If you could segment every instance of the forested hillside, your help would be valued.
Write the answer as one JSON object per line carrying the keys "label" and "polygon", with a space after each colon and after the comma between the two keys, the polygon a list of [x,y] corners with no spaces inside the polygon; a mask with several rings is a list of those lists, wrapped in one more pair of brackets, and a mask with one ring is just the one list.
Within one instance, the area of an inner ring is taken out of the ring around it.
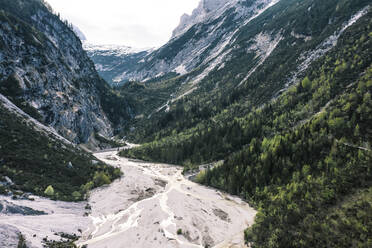
{"label": "forested hillside", "polygon": [[[170,106],[170,111],[151,118],[129,136],[136,141],[154,141],[143,146],[135,151],[139,153],[143,150],[143,156],[160,161],[166,161],[179,164],[184,163],[188,160],[194,164],[205,163],[218,160],[249,143],[252,138],[272,135],[273,129],[277,132],[293,127],[321,110],[327,103],[338,95],[344,92],[339,83],[348,84],[368,67],[370,62],[369,32],[358,34],[365,43],[361,45],[360,49],[344,56],[344,60],[355,59],[352,69],[347,63],[339,59],[333,62],[329,62],[330,58],[338,53],[342,53],[344,48],[346,39],[356,38],[349,37],[347,33],[342,35],[338,41],[337,46],[320,59],[314,62],[302,77],[301,87],[305,88],[313,84],[312,79],[317,77],[319,81],[324,81],[325,75],[317,74],[323,64],[328,65],[333,72],[337,69],[337,83],[326,87],[332,87],[332,90],[323,88],[311,87],[311,92],[307,93],[303,90],[292,92],[297,88],[292,88],[285,94],[290,95],[290,102],[286,97],[274,98],[251,100],[257,98],[256,92],[243,88],[238,88],[230,93],[227,88],[216,89],[216,94],[211,95],[208,91],[180,99]],[[262,87],[270,88],[264,81]],[[357,25],[347,31],[352,32]],[[329,80],[336,77],[332,74]],[[171,152],[176,150],[181,152]]]}
{"label": "forested hillside", "polygon": [[[249,22],[236,32],[233,43],[224,48],[227,58],[221,60],[221,65],[212,70],[197,84],[189,83],[190,78],[194,78],[200,68],[187,74],[161,81],[172,88],[171,99],[163,102],[163,107],[154,111],[150,118],[144,118],[135,123],[136,132],[126,133],[130,139],[138,142],[158,140],[176,133],[187,132],[187,130],[203,123],[204,126],[213,127],[216,120],[219,116],[225,117],[229,115],[234,118],[242,117],[250,113],[253,108],[257,108],[283,93],[291,85],[304,77],[304,72],[317,58],[321,57],[335,45],[340,35],[356,20],[365,13],[365,9],[369,1],[363,0],[352,1],[348,0],[340,1],[333,0],[323,1],[318,0],[314,1],[307,0],[300,3],[296,0],[282,0]],[[188,95],[181,97],[177,96],[188,90],[190,90]],[[164,88],[158,86],[160,92]],[[152,86],[152,81],[147,84]],[[327,22],[333,21],[331,25]]]}
{"label": "forested hillside", "polygon": [[[283,94],[261,105],[262,99],[268,99],[259,93],[260,87],[246,96],[242,95],[251,86],[247,83],[232,93],[221,93],[216,95],[216,100],[205,100],[207,93],[177,101],[168,114],[164,115],[154,127],[149,132],[147,140],[156,140],[138,148],[128,151],[123,151],[122,155],[148,160],[180,164],[184,164],[187,170],[195,165],[224,159],[224,164],[202,173],[197,178],[203,183],[239,195],[255,205],[259,211],[255,225],[246,232],[246,242],[252,242],[253,247],[371,247],[372,226],[370,221],[372,206],[371,195],[372,143],[372,99],[372,67],[371,62],[372,14],[369,8],[368,13],[350,26],[340,36],[335,47],[316,60],[300,75],[300,82],[286,90]],[[275,68],[283,68],[288,64],[274,63],[270,64],[273,72],[265,80],[275,76]],[[265,69],[255,75],[257,81],[264,76]],[[344,5],[350,7],[351,1]]]}

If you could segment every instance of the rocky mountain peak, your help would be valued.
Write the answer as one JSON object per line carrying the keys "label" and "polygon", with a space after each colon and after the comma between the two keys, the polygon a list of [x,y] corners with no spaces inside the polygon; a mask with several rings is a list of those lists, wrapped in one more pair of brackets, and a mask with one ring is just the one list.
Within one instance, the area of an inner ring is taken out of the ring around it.
{"label": "rocky mountain peak", "polygon": [[236,2],[235,0],[201,0],[197,8],[193,10],[192,14],[191,15],[185,14],[181,16],[180,23],[176,29],[173,32],[172,38],[176,37],[180,35],[189,29],[189,28],[197,23],[201,22],[208,18],[211,14],[213,11],[213,13],[217,11],[222,9],[225,5],[229,3]]}

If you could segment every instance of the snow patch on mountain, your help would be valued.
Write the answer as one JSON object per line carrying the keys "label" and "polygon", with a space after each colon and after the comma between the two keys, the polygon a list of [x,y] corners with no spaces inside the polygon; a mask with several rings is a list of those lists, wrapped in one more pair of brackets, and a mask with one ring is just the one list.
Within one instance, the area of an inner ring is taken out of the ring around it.
{"label": "snow patch on mountain", "polygon": [[130,75],[130,71],[138,68],[139,64],[145,62],[144,58],[155,49],[151,48],[134,48],[126,46],[118,45],[97,45],[84,42],[83,46],[88,55],[93,61],[95,64],[96,70],[100,73],[101,77],[105,79],[109,84],[114,85],[122,84],[128,81],[134,80],[137,78],[132,75]]}
{"label": "snow patch on mountain", "polygon": [[187,72],[185,65],[181,64],[183,65],[178,66],[174,71],[179,74],[182,75],[186,74]]}
{"label": "snow patch on mountain", "polygon": [[96,70],[102,72],[106,71],[110,71],[111,69],[110,67],[100,64],[95,64],[95,66]]}
{"label": "snow patch on mountain", "polygon": [[86,42],[84,42],[83,47],[87,52],[98,52],[102,55],[109,56],[121,56],[130,54],[137,53],[144,51],[149,51],[153,49],[154,48],[135,48],[127,46],[110,44],[101,45],[93,44]]}

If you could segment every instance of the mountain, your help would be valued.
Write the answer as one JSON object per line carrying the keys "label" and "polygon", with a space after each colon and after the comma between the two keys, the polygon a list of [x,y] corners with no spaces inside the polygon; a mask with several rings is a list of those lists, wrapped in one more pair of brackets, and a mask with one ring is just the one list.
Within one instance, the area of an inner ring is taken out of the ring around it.
{"label": "mountain", "polygon": [[237,1],[223,0],[217,0],[213,1],[209,0],[202,0],[196,9],[194,9],[191,15],[185,14],[181,17],[180,23],[173,32],[172,39],[188,31],[193,25],[207,21],[207,19],[216,19],[217,16],[222,14],[225,10],[224,7],[228,5],[235,4],[237,3]]}
{"label": "mountain", "polygon": [[115,45],[95,45],[85,42],[83,46],[88,55],[92,60],[94,62],[96,69],[102,78],[106,80],[110,85],[115,86],[119,86],[128,81],[134,80],[136,79],[131,77],[126,75],[123,68],[126,70],[130,70],[136,67],[144,57],[150,53],[152,49],[137,49],[125,46]]}
{"label": "mountain", "polygon": [[[80,148],[76,144],[87,143],[91,149],[110,146],[115,142],[106,138],[112,136],[115,123],[126,116],[126,102],[114,94],[107,84],[98,76],[93,64],[82,48],[81,42],[72,30],[72,26],[60,20],[45,1],[35,0],[0,0],[0,165],[0,194],[10,195],[15,199],[28,199],[30,193],[58,200],[71,201],[80,201],[86,199],[86,193],[93,188],[106,184],[120,176],[122,172],[95,159],[91,154]],[[121,112],[120,117],[112,117],[116,111]],[[113,102],[118,102],[119,107],[112,106]]]}
{"label": "mountain", "polygon": [[61,21],[43,1],[33,0],[22,0],[16,1],[0,0],[0,9],[1,30],[0,37],[0,92],[19,107],[43,123],[56,129],[62,136],[75,143],[95,143],[94,137],[97,135],[111,137],[113,133],[113,126],[110,120],[110,113],[106,114],[104,108],[111,109],[105,102],[110,90],[106,83],[98,75],[93,64],[82,47],[81,41],[75,34],[71,25]]}
{"label": "mountain", "polygon": [[[151,52],[130,54],[130,56],[124,58],[121,63],[115,66],[114,74],[117,80],[124,81],[145,81],[157,77],[161,77],[168,74],[174,74],[183,75],[198,68],[197,72],[187,80],[194,83],[199,81],[223,59],[224,55],[222,51],[230,42],[233,36],[240,27],[278,1],[277,0],[241,1],[234,0],[218,1],[201,1],[198,8],[194,10],[192,16],[184,15],[181,19],[181,24],[174,30],[172,39],[165,45]],[[102,68],[102,61],[109,65],[111,64],[111,59],[99,61],[90,54],[93,60],[98,67]],[[104,73],[101,70],[101,75],[110,75],[110,72]]]}
{"label": "mountain", "polygon": [[[335,10],[328,1],[322,6],[318,7],[315,3],[307,2],[269,0],[245,1],[230,0],[228,1],[201,1],[199,5],[190,16],[184,14],[178,27],[174,30],[172,39],[163,46],[148,53],[132,53],[116,60],[109,56],[93,59],[97,67],[102,69],[99,73],[108,79],[113,78],[120,79],[122,83],[129,81],[147,82],[147,87],[156,88],[162,94],[168,94],[168,99],[164,99],[161,104],[154,107],[153,114],[161,110],[168,110],[170,104],[191,93],[198,91],[209,94],[212,100],[221,92],[235,92],[234,95],[248,95],[259,105],[281,94],[291,85],[296,82],[306,68],[314,61],[323,55],[333,47],[344,30],[353,23],[352,14],[356,14],[364,4],[357,4],[350,6],[340,3],[334,6],[345,6],[344,9]],[[284,68],[274,67],[273,64],[282,64]],[[325,11],[323,16],[318,15],[321,11]],[[286,54],[282,58],[279,54]],[[280,14],[280,11],[289,15]],[[365,6],[368,1],[363,1]],[[247,87],[252,92],[247,92]]]}
{"label": "mountain", "polygon": [[[142,123],[136,124],[142,126],[137,133],[129,134],[133,137],[137,137],[139,142],[142,138],[148,141],[159,135],[164,137],[170,134],[176,125],[178,132],[192,127],[201,121],[205,121],[220,114],[223,109],[236,112],[232,108],[240,107],[236,117],[242,117],[250,112],[253,107],[260,108],[265,104],[276,99],[293,85],[297,84],[304,76],[304,72],[314,63],[337,45],[339,37],[351,26],[368,12],[368,5],[369,1],[363,0],[351,4],[346,0],[337,4],[333,1],[327,1],[322,4],[310,0],[300,3],[294,0],[283,0],[278,2],[274,1],[259,5],[260,1],[238,1],[234,6],[257,6],[256,15],[247,14],[243,25],[230,33],[231,39],[212,60],[206,59],[195,69],[182,75],[169,74],[165,76],[152,78],[144,82],[145,88],[157,88],[158,93],[168,93],[168,99],[154,109],[150,119],[144,118]],[[193,44],[193,39],[189,39],[188,33],[207,24],[209,30],[214,32],[202,32],[205,36],[199,36],[201,42],[212,37],[221,29],[221,34],[227,30],[221,23],[210,23],[203,18],[200,22],[191,26],[188,30],[151,54],[158,54],[166,48],[173,51],[174,40],[184,40],[185,44]],[[197,61],[197,57],[190,53],[184,61]],[[227,15],[232,12],[227,3],[223,16]],[[210,16],[207,20],[218,19],[222,15]],[[204,13],[199,10],[202,3],[194,13]],[[182,110],[182,105],[190,105]],[[223,11],[220,7],[217,11]],[[234,21],[233,26],[238,25]]]}

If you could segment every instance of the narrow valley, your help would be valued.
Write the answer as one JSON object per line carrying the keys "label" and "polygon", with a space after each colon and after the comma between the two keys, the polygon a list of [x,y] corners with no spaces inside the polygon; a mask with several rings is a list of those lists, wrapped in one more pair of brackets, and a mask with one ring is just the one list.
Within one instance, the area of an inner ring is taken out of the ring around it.
{"label": "narrow valley", "polygon": [[0,248],[310,248],[315,247],[372,248],[372,0],[182,0],[162,1],[140,0],[135,1],[99,0],[0,0]]}

